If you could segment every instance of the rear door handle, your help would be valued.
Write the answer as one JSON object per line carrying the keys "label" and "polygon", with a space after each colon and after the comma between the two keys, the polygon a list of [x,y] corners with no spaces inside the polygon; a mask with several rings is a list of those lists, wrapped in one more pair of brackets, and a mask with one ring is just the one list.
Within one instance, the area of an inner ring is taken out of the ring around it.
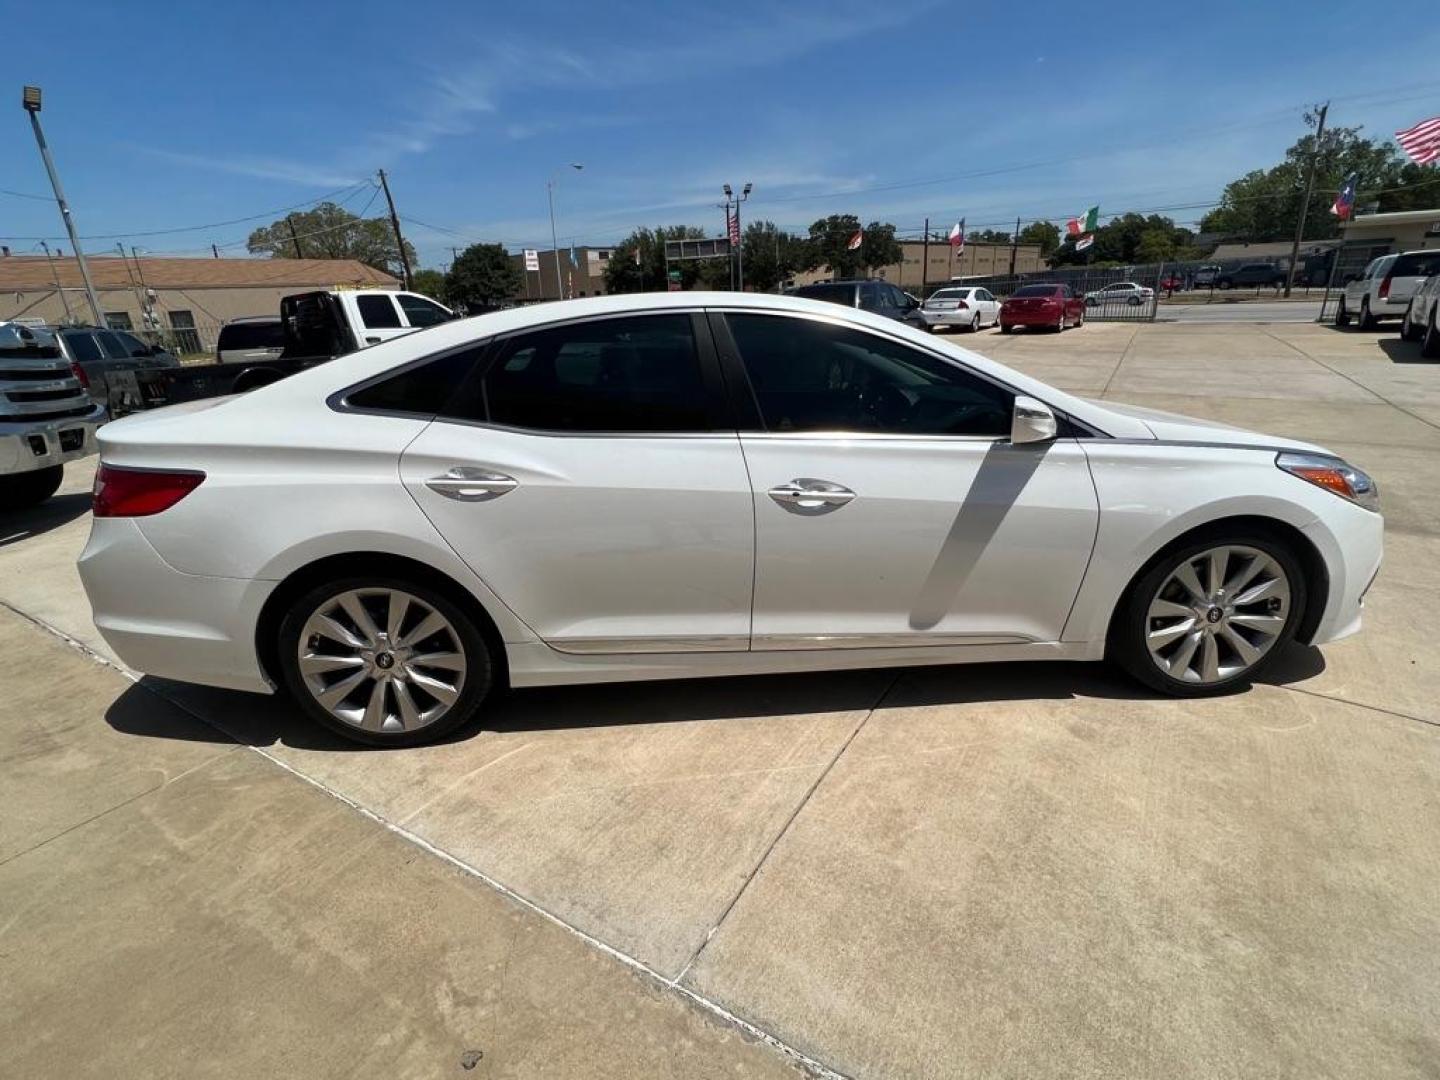
{"label": "rear door handle", "polygon": [[840,508],[856,498],[855,492],[841,485],[828,481],[811,478],[799,478],[770,489],[767,494],[777,503],[788,510],[803,513],[823,513]]}
{"label": "rear door handle", "polygon": [[505,474],[485,469],[465,466],[452,466],[445,474],[428,479],[424,482],[428,488],[445,497],[464,502],[478,502],[492,500],[516,488],[519,484],[516,479]]}

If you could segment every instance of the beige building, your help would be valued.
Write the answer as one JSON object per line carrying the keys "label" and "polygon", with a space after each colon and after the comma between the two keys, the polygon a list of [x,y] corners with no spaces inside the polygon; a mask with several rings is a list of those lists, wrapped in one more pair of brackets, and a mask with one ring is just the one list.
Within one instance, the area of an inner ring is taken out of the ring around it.
{"label": "beige building", "polygon": [[1362,248],[1372,251],[1374,255],[1405,251],[1440,247],[1440,208],[1422,210],[1369,214],[1361,214],[1343,225],[1343,237],[1345,249]]}
{"label": "beige building", "polygon": [[[882,278],[905,290],[918,293],[924,282],[934,285],[964,277],[1010,274],[1012,249],[1010,245],[976,242],[967,243],[961,253],[943,241],[932,241],[928,246],[928,271],[921,265],[926,259],[926,245],[921,241],[901,241],[903,261],[876,269],[872,276]],[[1038,244],[1020,244],[1014,248],[1014,272],[1021,275],[1046,269]],[[794,284],[801,285],[827,280],[833,276],[828,267],[795,275]]]}
{"label": "beige building", "polygon": [[612,248],[579,246],[573,249],[562,249],[557,253],[552,250],[537,251],[539,270],[526,271],[524,253],[511,255],[512,262],[523,277],[523,287],[514,299],[521,301],[553,300],[561,297],[557,296],[557,260],[560,285],[566,298],[574,298],[605,295],[604,272],[615,252]]}
{"label": "beige building", "polygon": [[[173,333],[177,346],[186,352],[211,350],[220,324],[241,316],[278,315],[282,296],[320,289],[368,288],[399,289],[399,280],[355,260],[304,260],[276,258],[238,258],[228,259],[143,257],[124,260],[117,255],[86,258],[106,323],[112,328]],[[67,321],[88,324],[94,321],[77,262],[73,257],[0,256],[0,320],[24,319],[56,324]]]}

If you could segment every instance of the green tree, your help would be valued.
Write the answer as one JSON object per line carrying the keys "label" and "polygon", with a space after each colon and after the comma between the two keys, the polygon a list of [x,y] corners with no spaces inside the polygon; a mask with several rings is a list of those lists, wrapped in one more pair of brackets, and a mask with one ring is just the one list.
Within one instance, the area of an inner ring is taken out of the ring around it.
{"label": "green tree", "polygon": [[[375,269],[398,276],[402,273],[401,260],[390,223],[384,218],[364,219],[331,202],[323,202],[311,210],[291,213],[271,224],[254,230],[246,240],[249,253],[285,258],[338,259],[355,259]],[[412,266],[417,260],[413,247],[407,241],[406,252]]]}
{"label": "green tree", "polygon": [[966,237],[967,242],[1006,244],[1010,244],[1012,233],[990,229],[979,229],[968,233]]}
{"label": "green tree", "polygon": [[[1285,152],[1284,160],[1268,169],[1255,169],[1225,186],[1220,205],[1205,216],[1200,223],[1201,233],[1258,241],[1293,239],[1297,227],[1309,165],[1315,162],[1315,184],[1306,214],[1306,241],[1339,236],[1340,224],[1328,211],[1341,184],[1353,173],[1359,177],[1357,205],[1373,204],[1382,212],[1424,208],[1435,204],[1435,171],[1410,163],[1392,143],[1363,137],[1361,127],[1328,128],[1318,141],[1313,131],[1302,137]],[[1306,123],[1315,128],[1318,117],[1307,113]]]}
{"label": "green tree", "polygon": [[1041,257],[1047,257],[1060,246],[1061,231],[1059,227],[1048,221],[1035,221],[1020,230],[1017,241],[1021,244],[1039,244]]}
{"label": "green tree", "polygon": [[746,226],[742,242],[745,285],[753,291],[769,292],[807,266],[809,259],[808,240],[780,229],[769,221],[752,221]]}
{"label": "green tree", "polygon": [[445,276],[441,271],[432,269],[417,269],[412,274],[412,290],[442,302],[446,300],[445,285]]}
{"label": "green tree", "polygon": [[823,266],[828,267],[834,279],[854,278],[864,264],[862,260],[863,242],[861,248],[853,251],[849,250],[848,244],[861,225],[858,217],[852,214],[830,216],[815,222],[809,227],[808,256],[805,270],[815,270]]}
{"label": "green tree", "polygon": [[873,221],[865,227],[860,252],[861,264],[869,273],[881,267],[900,263],[903,258],[903,246],[895,239],[895,225]]}
{"label": "green tree", "polygon": [[[705,238],[709,234],[703,229],[693,226],[674,225],[654,228],[638,228],[616,246],[604,272],[605,285],[607,293],[632,293],[644,291],[666,291],[668,284],[664,245],[666,240]],[[709,288],[728,288],[728,262],[725,258],[705,261],[691,260],[677,261],[668,268],[679,271],[681,288],[690,291],[700,285]],[[635,258],[637,249],[640,255],[638,266]]]}
{"label": "green tree", "polygon": [[524,286],[520,271],[503,245],[496,243],[470,245],[456,257],[445,279],[445,295],[452,304],[462,305],[473,312],[495,307],[500,302],[514,297]]}

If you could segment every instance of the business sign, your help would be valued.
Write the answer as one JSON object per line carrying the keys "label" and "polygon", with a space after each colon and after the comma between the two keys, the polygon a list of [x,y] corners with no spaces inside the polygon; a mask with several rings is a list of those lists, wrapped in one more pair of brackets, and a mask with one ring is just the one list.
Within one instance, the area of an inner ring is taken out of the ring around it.
{"label": "business sign", "polygon": [[523,253],[524,257],[524,267],[527,272],[533,271],[538,272],[540,269],[538,251],[534,249],[525,249]]}
{"label": "business sign", "polygon": [[665,241],[665,259],[670,262],[691,259],[722,258],[731,256],[731,244],[728,237],[715,238],[670,240]]}

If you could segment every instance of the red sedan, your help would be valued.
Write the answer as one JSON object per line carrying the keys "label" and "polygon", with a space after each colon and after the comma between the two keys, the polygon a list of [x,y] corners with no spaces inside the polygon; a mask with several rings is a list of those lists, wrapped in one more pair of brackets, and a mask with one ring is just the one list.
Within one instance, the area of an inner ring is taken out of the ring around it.
{"label": "red sedan", "polygon": [[1001,333],[1010,333],[1015,326],[1050,328],[1058,332],[1069,326],[1082,326],[1084,318],[1084,303],[1067,284],[1034,284],[1021,287],[1002,303],[999,315]]}

